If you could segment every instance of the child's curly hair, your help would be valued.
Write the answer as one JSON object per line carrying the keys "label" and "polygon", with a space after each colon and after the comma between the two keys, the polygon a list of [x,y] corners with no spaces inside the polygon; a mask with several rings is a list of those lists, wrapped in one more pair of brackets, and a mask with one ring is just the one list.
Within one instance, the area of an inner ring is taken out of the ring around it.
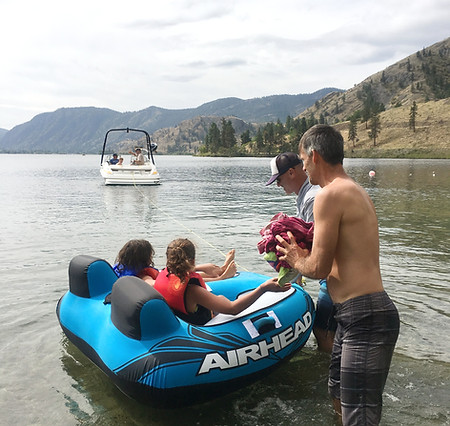
{"label": "child's curly hair", "polygon": [[190,240],[181,238],[173,241],[169,244],[166,251],[167,261],[166,265],[168,272],[174,274],[182,281],[186,279],[190,271],[192,271],[195,264],[195,246]]}
{"label": "child's curly hair", "polygon": [[139,239],[141,240],[135,239],[127,242],[119,252],[116,259],[116,263],[136,273],[149,266],[154,266],[153,260],[154,250],[151,244],[147,240]]}

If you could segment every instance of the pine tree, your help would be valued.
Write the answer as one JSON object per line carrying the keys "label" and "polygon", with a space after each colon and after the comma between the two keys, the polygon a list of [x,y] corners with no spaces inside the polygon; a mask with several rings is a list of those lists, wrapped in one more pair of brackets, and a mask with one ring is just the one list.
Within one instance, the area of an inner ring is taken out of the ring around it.
{"label": "pine tree", "polygon": [[325,124],[325,117],[323,113],[321,113],[319,119],[319,124]]}
{"label": "pine tree", "polygon": [[211,153],[217,153],[220,147],[221,140],[221,136],[220,131],[216,123],[212,122],[210,126],[208,133],[208,142],[209,148]]}
{"label": "pine tree", "polygon": [[225,118],[222,118],[222,125],[221,136],[220,138],[222,147],[226,154],[230,154],[236,143],[235,131],[230,120],[227,121]]}
{"label": "pine tree", "polygon": [[409,115],[409,128],[413,130],[414,133],[416,130],[416,119],[418,107],[415,101],[413,101],[413,105],[411,107]]}
{"label": "pine tree", "polygon": [[280,119],[279,118],[274,126],[274,139],[276,143],[281,145],[283,143],[285,134],[286,134],[286,131],[284,126]]}
{"label": "pine tree", "polygon": [[381,122],[379,116],[375,113],[371,118],[369,122],[369,129],[368,134],[371,139],[373,139],[374,146],[376,146],[376,140],[381,130]]}
{"label": "pine tree", "polygon": [[269,155],[272,155],[273,145],[274,147],[275,137],[274,124],[275,123],[272,122],[265,124],[263,132],[264,144],[266,148]]}
{"label": "pine tree", "polygon": [[351,142],[352,140],[353,147],[355,147],[355,141],[357,138],[357,120],[355,116],[354,115],[350,118],[349,129],[349,133],[348,137]]}
{"label": "pine tree", "polygon": [[292,129],[294,125],[294,121],[292,117],[289,114],[286,118],[285,128],[288,133],[291,132]]}
{"label": "pine tree", "polygon": [[251,141],[250,132],[251,131],[247,130],[243,132],[240,137],[241,138],[241,142],[242,144],[246,144],[250,142]]}
{"label": "pine tree", "polygon": [[363,100],[362,122],[366,122],[366,130],[368,127],[367,122],[372,116],[377,114],[385,110],[384,104],[377,101],[371,84],[363,84],[363,91],[358,91],[357,95],[358,99]]}
{"label": "pine tree", "polygon": [[259,153],[263,150],[264,146],[264,139],[261,127],[259,127],[255,139],[257,152]]}
{"label": "pine tree", "polygon": [[306,118],[304,117],[303,116],[301,120],[300,133],[303,135],[308,129],[308,125],[306,121]]}

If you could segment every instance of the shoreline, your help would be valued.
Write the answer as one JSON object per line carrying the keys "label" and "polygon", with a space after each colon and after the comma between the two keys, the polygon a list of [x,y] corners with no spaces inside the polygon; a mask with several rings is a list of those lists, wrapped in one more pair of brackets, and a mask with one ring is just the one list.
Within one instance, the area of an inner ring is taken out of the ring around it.
{"label": "shoreline", "polygon": [[440,151],[432,150],[423,150],[400,148],[395,149],[366,149],[346,150],[344,158],[376,158],[399,159],[450,159],[450,150],[444,150]]}
{"label": "shoreline", "polygon": [[[450,149],[444,150],[425,150],[401,148],[389,149],[380,149],[376,147],[371,149],[365,148],[345,149],[344,154],[344,158],[379,159],[439,159],[446,160],[450,159]],[[214,155],[209,154],[189,153],[177,153],[165,154],[162,153],[157,155],[161,157],[168,156],[178,156],[209,157],[214,158],[218,157],[229,158],[237,157],[262,158],[271,158],[277,154],[255,154],[249,155],[234,153],[231,155],[218,154]],[[0,152],[0,155],[87,155],[91,155],[98,156],[98,153],[79,153],[43,152]]]}

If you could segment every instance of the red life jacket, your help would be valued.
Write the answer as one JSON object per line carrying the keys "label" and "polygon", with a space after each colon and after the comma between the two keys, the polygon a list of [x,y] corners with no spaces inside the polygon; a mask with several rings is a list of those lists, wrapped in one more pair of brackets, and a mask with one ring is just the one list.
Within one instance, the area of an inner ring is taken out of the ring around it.
{"label": "red life jacket", "polygon": [[157,276],[159,275],[159,271],[155,268],[151,267],[146,267],[148,268],[144,268],[139,272],[138,277],[141,278],[147,275],[151,277],[152,279],[156,280]]}
{"label": "red life jacket", "polygon": [[207,289],[206,285],[202,277],[197,272],[190,272],[184,283],[174,274],[169,274],[166,268],[159,272],[159,273],[155,280],[154,287],[164,298],[169,306],[173,309],[188,315],[185,305],[185,300],[184,296],[188,283],[192,278],[197,279],[199,283],[203,288]]}

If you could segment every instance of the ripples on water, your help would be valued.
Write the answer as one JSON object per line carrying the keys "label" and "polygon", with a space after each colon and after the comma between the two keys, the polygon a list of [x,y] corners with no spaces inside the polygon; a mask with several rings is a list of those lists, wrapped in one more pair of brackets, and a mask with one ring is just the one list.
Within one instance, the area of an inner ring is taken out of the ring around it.
{"label": "ripples on water", "polygon": [[[55,314],[55,303],[67,289],[67,265],[77,253],[103,257],[112,263],[119,248],[130,238],[148,238],[156,248],[156,266],[163,266],[167,242],[181,236],[191,238],[198,246],[198,261],[222,262],[224,253],[233,247],[237,249],[237,261],[241,268],[274,275],[256,250],[260,230],[278,210],[295,215],[295,197],[283,195],[281,188],[263,186],[269,175],[269,159],[218,159],[183,157],[156,157],[163,184],[158,187],[104,187],[99,172],[99,158],[88,156],[30,156],[1,155],[0,176],[0,273],[2,278],[0,392],[1,416],[12,424],[126,424],[178,425],[182,415],[185,424],[331,425],[335,420],[327,394],[328,357],[316,351],[313,338],[296,357],[260,382],[216,401],[179,411],[150,409],[128,399],[62,335]],[[383,424],[445,424],[449,422],[450,343],[446,331],[449,325],[450,299],[449,295],[450,161],[366,160],[346,160],[345,165],[350,175],[367,189],[376,207],[380,224],[380,246],[382,275],[387,290],[398,306],[401,318],[401,331],[385,393]],[[316,281],[309,281],[306,288],[316,300],[318,288]],[[374,179],[367,176],[370,169],[377,171]]]}
{"label": "ripples on water", "polygon": [[442,338],[442,323],[449,322],[450,313],[449,264],[449,241],[450,222],[449,179],[450,175],[447,162],[443,161],[419,162],[422,167],[417,167],[417,162],[405,160],[384,160],[381,167],[382,177],[379,172],[374,179],[369,179],[368,190],[376,206],[380,224],[381,262],[383,278],[387,289],[401,310],[402,331],[397,347],[397,352],[420,358],[450,361],[448,341]]}

